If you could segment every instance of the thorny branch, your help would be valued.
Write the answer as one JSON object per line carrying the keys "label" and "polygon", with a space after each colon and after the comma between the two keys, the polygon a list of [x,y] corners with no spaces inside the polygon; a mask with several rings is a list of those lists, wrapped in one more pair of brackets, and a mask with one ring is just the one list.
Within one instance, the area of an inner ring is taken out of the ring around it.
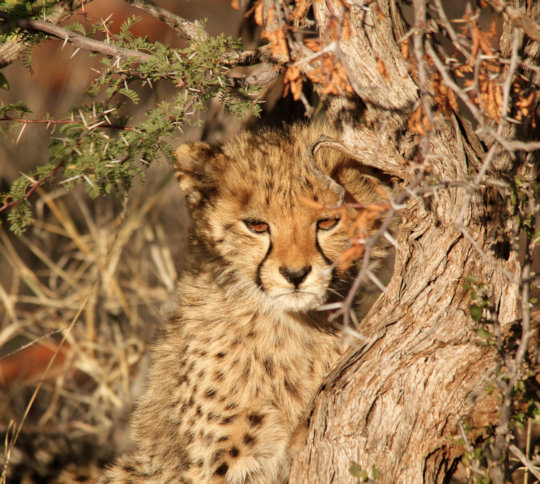
{"label": "thorny branch", "polygon": [[161,7],[150,0],[125,0],[130,4],[149,13],[162,21],[178,32],[179,36],[185,39],[192,40],[208,40],[209,36],[204,30],[204,26],[198,21],[191,22],[179,16],[174,14],[168,10]]}
{"label": "thorny branch", "polygon": [[31,196],[38,188],[41,185],[50,178],[54,176],[56,173],[63,165],[65,160],[62,160],[47,174],[39,180],[33,180],[31,188],[29,189],[21,200],[13,200],[4,204],[4,205],[0,206],[0,212],[1,212],[24,201],[27,201]]}
{"label": "thorny branch", "polygon": [[485,0],[498,14],[502,12],[508,17],[510,21],[515,27],[523,29],[523,30],[529,37],[537,42],[540,42],[540,25],[534,21],[527,12],[523,12],[520,8],[513,6],[502,0]]}
{"label": "thorny branch", "polygon": [[71,32],[64,28],[58,26],[46,21],[21,18],[17,19],[11,19],[9,15],[0,11],[0,18],[9,21],[13,20],[19,27],[28,30],[40,31],[57,38],[68,42],[77,47],[92,51],[93,52],[98,52],[107,56],[125,58],[131,58],[140,62],[150,59],[149,54],[135,50],[112,45],[106,42],[100,41]]}

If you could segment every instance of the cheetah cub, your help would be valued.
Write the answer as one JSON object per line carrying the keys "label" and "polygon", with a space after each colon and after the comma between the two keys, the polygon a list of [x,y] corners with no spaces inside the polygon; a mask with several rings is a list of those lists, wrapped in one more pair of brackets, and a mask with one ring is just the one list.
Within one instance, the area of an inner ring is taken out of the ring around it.
{"label": "cheetah cub", "polygon": [[321,148],[311,160],[306,147],[331,130],[323,125],[295,125],[285,129],[244,132],[217,150],[204,143],[182,145],[177,152],[176,174],[191,212],[193,224],[188,264],[178,286],[176,311],[166,324],[154,350],[148,386],[133,415],[132,426],[136,449],[108,470],[102,482],[199,483],[286,483],[293,457],[305,438],[312,401],[323,380],[344,350],[338,329],[326,320],[326,313],[316,309],[324,303],[345,297],[356,268],[341,272],[332,264],[350,244],[346,224],[332,213],[321,211],[302,201],[307,198],[329,207],[338,205],[340,196],[328,181],[332,179],[345,188],[345,202],[366,203],[380,199],[372,183],[362,172],[362,167],[334,150]]}

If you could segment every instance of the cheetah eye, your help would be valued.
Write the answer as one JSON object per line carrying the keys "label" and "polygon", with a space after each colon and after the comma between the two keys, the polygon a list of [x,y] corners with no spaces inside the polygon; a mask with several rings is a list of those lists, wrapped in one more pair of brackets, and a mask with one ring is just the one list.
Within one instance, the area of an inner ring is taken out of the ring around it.
{"label": "cheetah eye", "polygon": [[244,222],[248,229],[253,232],[256,233],[263,233],[268,232],[269,228],[268,224],[262,221],[256,220],[245,220]]}
{"label": "cheetah eye", "polygon": [[317,228],[323,230],[329,230],[333,228],[337,225],[339,221],[339,217],[329,217],[317,221]]}

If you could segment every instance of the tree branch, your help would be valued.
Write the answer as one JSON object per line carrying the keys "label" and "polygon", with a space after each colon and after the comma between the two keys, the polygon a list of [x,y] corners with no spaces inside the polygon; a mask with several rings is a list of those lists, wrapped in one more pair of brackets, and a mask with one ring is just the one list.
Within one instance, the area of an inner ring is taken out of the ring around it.
{"label": "tree branch", "polygon": [[23,18],[13,19],[5,12],[0,11],[0,18],[8,21],[12,20],[20,27],[27,30],[31,30],[40,31],[65,41],[71,42],[74,46],[113,57],[132,58],[138,61],[145,61],[151,56],[146,53],[131,49],[128,49],[112,45],[108,43],[89,38],[72,32],[46,21],[27,19]]}
{"label": "tree branch", "polygon": [[537,23],[524,12],[520,9],[508,4],[503,0],[486,0],[489,5],[498,13],[504,13],[515,27],[521,28],[529,37],[537,42],[540,42],[540,25]]}
{"label": "tree branch", "polygon": [[[53,12],[48,17],[48,21],[53,24],[55,24],[64,20],[73,14],[77,10],[92,0],[68,0],[59,2],[53,9]],[[0,45],[0,67],[7,65],[16,60],[25,47],[25,43],[19,39],[16,38],[12,40]]]}
{"label": "tree branch", "polygon": [[179,36],[185,39],[192,40],[200,40],[204,41],[209,39],[208,33],[204,30],[204,26],[198,21],[191,22],[161,7],[150,0],[125,0],[130,4],[135,7],[143,10],[162,21],[178,32]]}

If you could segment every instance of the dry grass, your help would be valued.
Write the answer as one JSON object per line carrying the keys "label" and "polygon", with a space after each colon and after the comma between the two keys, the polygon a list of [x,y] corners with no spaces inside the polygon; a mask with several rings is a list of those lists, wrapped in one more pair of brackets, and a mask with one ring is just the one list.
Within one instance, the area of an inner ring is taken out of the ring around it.
{"label": "dry grass", "polygon": [[[30,465],[25,460],[24,435],[29,434],[36,443],[36,436],[52,433],[62,433],[98,445],[102,454],[108,454],[116,448],[114,429],[118,428],[133,398],[140,391],[145,350],[158,315],[158,310],[174,290],[183,228],[186,220],[177,201],[170,198],[179,192],[170,176],[161,175],[161,181],[147,185],[119,203],[117,198],[90,200],[79,193],[68,193],[62,189],[42,196],[36,205],[36,222],[34,227],[19,240],[6,232],[6,226],[0,226],[0,345],[0,426],[4,438],[3,460],[9,459],[13,468]],[[21,430],[21,438],[16,443],[17,429]]]}

